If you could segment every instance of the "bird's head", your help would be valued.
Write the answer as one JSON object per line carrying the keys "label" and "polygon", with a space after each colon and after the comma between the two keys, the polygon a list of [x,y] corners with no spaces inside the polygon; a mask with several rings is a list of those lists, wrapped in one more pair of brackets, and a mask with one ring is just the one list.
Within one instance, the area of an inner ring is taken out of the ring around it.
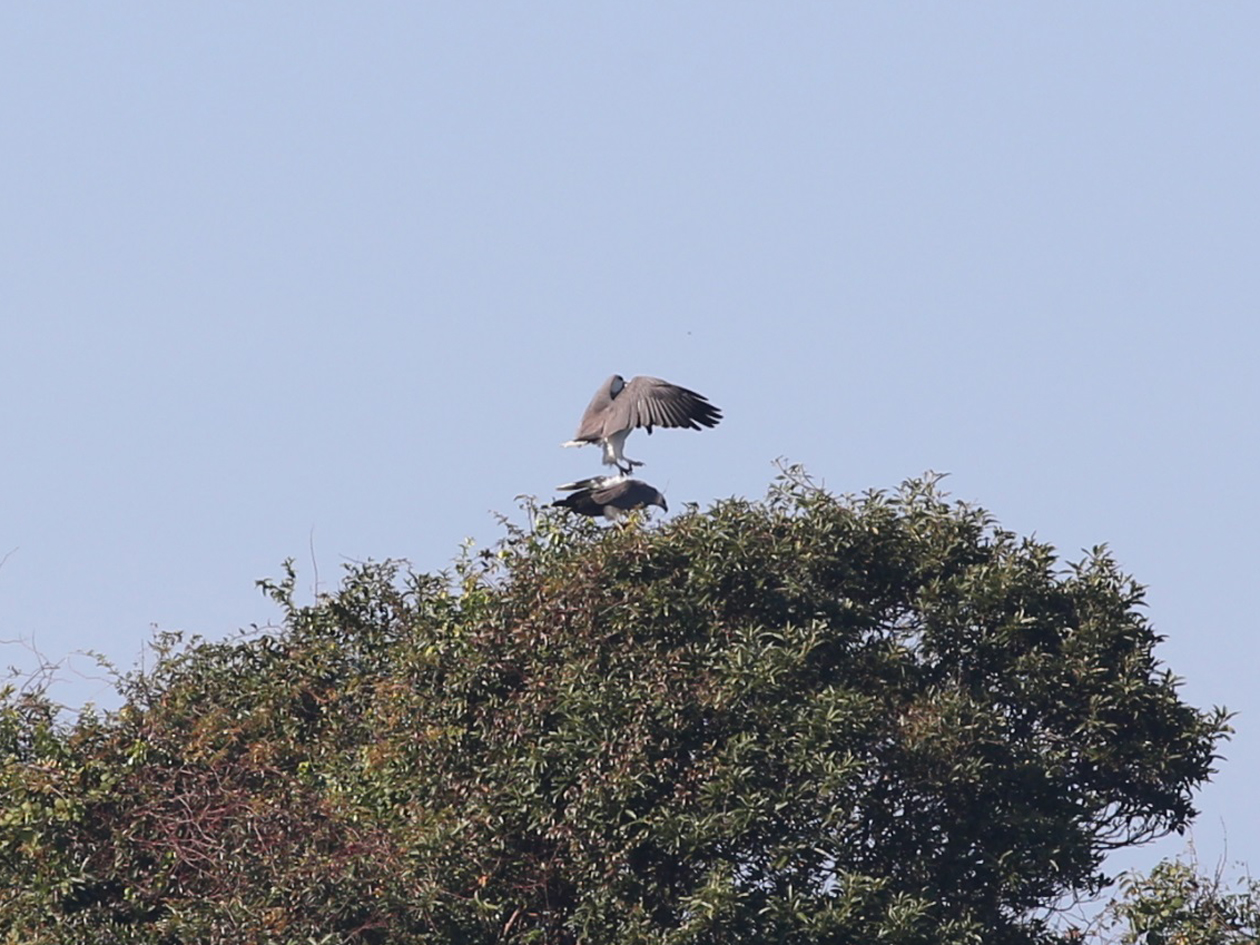
{"label": "bird's head", "polygon": [[614,397],[618,395],[625,386],[625,380],[620,374],[615,374],[609,379],[608,386],[609,394]]}

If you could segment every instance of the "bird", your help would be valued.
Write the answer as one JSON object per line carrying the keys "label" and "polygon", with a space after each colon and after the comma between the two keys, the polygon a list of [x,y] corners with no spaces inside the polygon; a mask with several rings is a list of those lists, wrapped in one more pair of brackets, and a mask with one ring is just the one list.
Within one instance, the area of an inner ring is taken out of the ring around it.
{"label": "bird", "polygon": [[556,488],[562,491],[570,491],[570,495],[551,503],[551,507],[562,507],[589,517],[603,516],[610,521],[616,521],[631,511],[655,505],[668,512],[668,507],[664,496],[654,487],[640,480],[619,476],[611,477],[601,476],[566,484]]}
{"label": "bird", "polygon": [[568,447],[599,444],[603,450],[603,463],[617,468],[619,473],[628,474],[643,463],[624,456],[624,440],[635,428],[644,427],[650,435],[654,427],[694,429],[713,428],[722,418],[722,412],[699,393],[655,377],[637,376],[626,382],[622,376],[614,374],[598,389],[582,417],[574,439],[561,445]]}

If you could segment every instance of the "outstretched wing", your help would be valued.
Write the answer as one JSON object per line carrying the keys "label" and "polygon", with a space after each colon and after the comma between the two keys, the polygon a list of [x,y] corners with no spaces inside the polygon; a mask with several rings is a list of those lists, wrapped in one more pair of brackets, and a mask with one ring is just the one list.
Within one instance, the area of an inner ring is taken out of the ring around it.
{"label": "outstretched wing", "polygon": [[646,376],[633,377],[605,409],[602,435],[606,437],[616,432],[642,427],[650,434],[654,426],[699,430],[703,427],[715,427],[722,417],[721,411],[709,402],[707,398],[693,391],[658,378]]}
{"label": "outstretched wing", "polygon": [[597,441],[605,435],[604,430],[608,413],[614,402],[614,390],[621,390],[622,378],[618,375],[611,375],[596,392],[583,415],[573,442],[578,443],[585,441]]}

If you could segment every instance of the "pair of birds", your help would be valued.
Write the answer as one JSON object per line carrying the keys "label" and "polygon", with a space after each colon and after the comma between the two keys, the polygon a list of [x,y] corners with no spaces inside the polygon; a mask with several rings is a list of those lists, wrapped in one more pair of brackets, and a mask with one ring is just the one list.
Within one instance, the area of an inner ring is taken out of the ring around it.
{"label": "pair of birds", "polygon": [[631,511],[653,505],[669,510],[664,497],[654,486],[629,476],[635,467],[643,464],[624,455],[624,441],[633,430],[643,427],[650,435],[654,427],[698,429],[715,427],[723,415],[703,395],[655,377],[637,376],[626,382],[621,375],[613,375],[597,391],[582,417],[574,439],[561,445],[568,447],[594,445],[602,447],[603,464],[617,467],[618,475],[593,477],[557,487],[572,494],[550,504],[592,517],[603,515],[612,521]]}

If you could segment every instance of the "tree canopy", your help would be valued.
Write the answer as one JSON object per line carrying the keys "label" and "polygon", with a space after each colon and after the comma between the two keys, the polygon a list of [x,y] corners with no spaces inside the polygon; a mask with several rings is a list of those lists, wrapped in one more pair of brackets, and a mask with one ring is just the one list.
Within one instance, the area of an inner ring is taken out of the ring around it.
{"label": "tree canopy", "polygon": [[732,499],[661,522],[612,529],[528,506],[530,521],[484,552],[467,551],[450,574],[419,574],[393,561],[350,567],[338,591],[299,605],[293,568],[263,588],[284,608],[284,623],[220,644],[161,637],[154,667],[122,679],[123,707],[62,722],[45,693],[10,689],[0,714],[0,935],[25,943],[674,943],[1026,943],[1059,941],[1045,918],[1063,897],[1098,892],[1107,851],[1185,828],[1227,730],[1225,712],[1189,707],[1154,653],[1159,638],[1142,610],[1143,591],[1102,547],[1068,565],[1046,544],[1002,530],[985,510],[947,499],[930,478],[858,497],[834,496],[791,469],[758,501]]}

